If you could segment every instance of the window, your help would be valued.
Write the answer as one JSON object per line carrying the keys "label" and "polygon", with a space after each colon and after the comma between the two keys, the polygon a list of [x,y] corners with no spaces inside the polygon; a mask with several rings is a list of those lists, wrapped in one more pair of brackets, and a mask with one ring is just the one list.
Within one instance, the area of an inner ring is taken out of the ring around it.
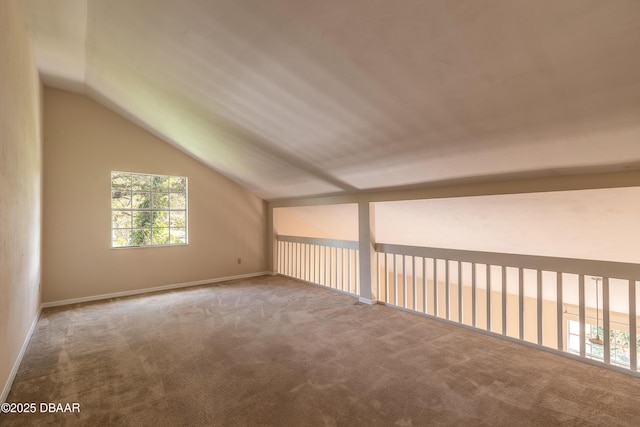
{"label": "window", "polygon": [[[629,345],[630,341],[629,332],[622,330],[610,328],[610,364],[617,365],[628,368],[630,364],[629,359]],[[589,341],[589,338],[597,336],[603,337],[604,333],[602,326],[598,327],[587,323],[585,325],[585,336],[586,340],[585,347],[585,356],[593,359],[604,360],[604,349],[602,345],[594,344]],[[569,320],[569,324],[568,347],[569,351],[576,354],[580,354],[580,325],[578,321]]]}
{"label": "window", "polygon": [[111,172],[111,247],[129,247],[183,245],[187,243],[187,178],[183,177],[122,172]]}

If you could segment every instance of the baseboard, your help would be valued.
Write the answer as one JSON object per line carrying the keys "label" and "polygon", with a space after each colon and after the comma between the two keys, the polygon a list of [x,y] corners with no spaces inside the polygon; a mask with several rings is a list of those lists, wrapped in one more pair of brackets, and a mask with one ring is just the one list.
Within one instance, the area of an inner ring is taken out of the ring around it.
{"label": "baseboard", "polygon": [[32,335],[36,327],[42,311],[42,304],[39,308],[30,328],[26,336],[18,356],[15,361],[9,376],[3,388],[2,393],[0,396],[0,404],[5,403],[16,376],[29,343]]}
{"label": "baseboard", "polygon": [[373,305],[377,303],[377,301],[376,300],[366,299],[368,298],[359,297],[359,302],[369,305]]}
{"label": "baseboard", "polygon": [[133,290],[75,298],[56,301],[43,303],[40,307],[45,308],[61,306],[79,303],[95,301],[115,298],[142,294],[168,290],[215,283],[233,280],[249,278],[268,275],[272,272],[258,272],[246,274],[209,279],[160,286]]}

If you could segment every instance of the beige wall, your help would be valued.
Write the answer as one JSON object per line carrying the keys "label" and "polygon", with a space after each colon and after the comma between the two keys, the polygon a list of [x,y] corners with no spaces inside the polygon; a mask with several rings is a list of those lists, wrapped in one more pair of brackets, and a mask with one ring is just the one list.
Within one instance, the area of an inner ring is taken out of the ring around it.
{"label": "beige wall", "polygon": [[0,4],[0,88],[0,385],[2,393],[0,400],[4,401],[11,380],[12,371],[38,311],[40,297],[41,203],[41,185],[40,86],[19,4],[17,0],[2,0]]}
{"label": "beige wall", "polygon": [[636,249],[637,243],[640,239],[640,222],[638,215],[640,208],[640,187],[614,188],[464,197],[376,203],[376,241],[407,245],[521,254],[635,263],[640,263],[640,255]]}
{"label": "beige wall", "polygon": [[276,228],[279,235],[286,235],[325,238],[358,241],[358,204],[341,204],[339,205],[309,206],[275,208]]}
{"label": "beige wall", "polygon": [[[265,205],[262,200],[134,124],[84,96],[45,87],[44,96],[44,212],[43,247],[43,302],[49,302],[260,272],[265,271]],[[188,246],[116,249],[110,249],[110,174],[111,170],[187,176],[189,180],[189,242]]]}

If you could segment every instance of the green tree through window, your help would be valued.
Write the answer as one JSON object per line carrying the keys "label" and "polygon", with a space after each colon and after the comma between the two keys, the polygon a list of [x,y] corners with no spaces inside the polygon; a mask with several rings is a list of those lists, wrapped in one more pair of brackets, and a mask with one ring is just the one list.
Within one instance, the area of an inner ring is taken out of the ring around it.
{"label": "green tree through window", "polygon": [[[610,363],[616,365],[625,367],[629,367],[630,363],[630,333],[624,330],[616,329],[612,327],[609,332],[610,358]],[[588,339],[597,336],[604,337],[604,331],[603,327],[585,323],[585,354],[588,358],[604,360],[604,348],[602,345],[594,344]],[[579,321],[569,320],[568,348],[569,352],[580,354],[580,326]],[[640,342],[640,335],[637,336],[638,342]],[[622,327],[629,327],[625,323]]]}
{"label": "green tree through window", "polygon": [[167,175],[154,175],[124,172],[111,172],[112,241],[112,247],[128,247],[174,245],[187,244],[187,178]]}

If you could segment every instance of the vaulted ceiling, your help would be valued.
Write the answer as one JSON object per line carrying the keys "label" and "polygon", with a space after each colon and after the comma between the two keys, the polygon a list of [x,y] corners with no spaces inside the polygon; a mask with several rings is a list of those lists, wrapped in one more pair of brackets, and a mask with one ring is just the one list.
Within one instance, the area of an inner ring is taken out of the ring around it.
{"label": "vaulted ceiling", "polygon": [[23,2],[37,63],[46,84],[83,93],[122,114],[266,199],[304,196],[499,176],[554,175],[581,171],[637,168],[640,163],[640,0],[504,0],[482,1],[442,0],[57,0],[53,1],[29,0]]}

